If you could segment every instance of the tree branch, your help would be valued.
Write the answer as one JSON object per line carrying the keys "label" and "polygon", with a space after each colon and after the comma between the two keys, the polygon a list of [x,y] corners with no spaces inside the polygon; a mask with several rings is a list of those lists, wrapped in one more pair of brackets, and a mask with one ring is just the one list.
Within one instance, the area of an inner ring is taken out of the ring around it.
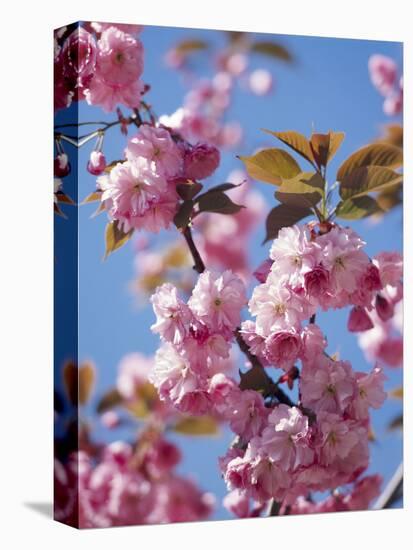
{"label": "tree branch", "polygon": [[182,233],[187,243],[193,259],[194,263],[193,269],[200,274],[204,272],[206,268],[204,263],[196,246],[193,239],[191,229],[188,225]]}

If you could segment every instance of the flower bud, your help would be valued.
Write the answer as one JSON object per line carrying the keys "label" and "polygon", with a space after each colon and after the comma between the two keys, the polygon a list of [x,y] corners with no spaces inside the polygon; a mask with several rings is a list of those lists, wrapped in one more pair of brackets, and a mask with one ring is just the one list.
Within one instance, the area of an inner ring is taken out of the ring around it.
{"label": "flower bud", "polygon": [[374,326],[372,321],[364,308],[359,306],[354,306],[350,312],[347,327],[350,332],[360,332],[372,329]]}
{"label": "flower bud", "polygon": [[55,157],[54,162],[54,175],[59,178],[59,177],[63,177],[67,176],[70,172],[70,164],[68,159],[68,155],[64,153],[60,153]]}
{"label": "flower bud", "polygon": [[189,149],[185,152],[184,163],[184,169],[186,177],[193,180],[204,179],[212,175],[219,165],[220,159],[220,153],[216,147],[205,144],[199,144]]}
{"label": "flower bud", "polygon": [[104,155],[101,151],[92,151],[87,166],[87,170],[93,175],[99,175],[103,172],[106,167],[106,159]]}

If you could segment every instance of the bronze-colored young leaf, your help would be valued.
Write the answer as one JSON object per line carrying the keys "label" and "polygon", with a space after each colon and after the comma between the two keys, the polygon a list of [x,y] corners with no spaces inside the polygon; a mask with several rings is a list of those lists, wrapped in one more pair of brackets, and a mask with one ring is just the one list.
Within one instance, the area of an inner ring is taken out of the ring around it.
{"label": "bronze-colored young leaf", "polygon": [[205,415],[207,416],[188,416],[184,417],[177,422],[173,428],[174,431],[181,434],[193,436],[199,436],[214,435],[219,432],[219,427],[217,421],[213,417]]}
{"label": "bronze-colored young leaf", "polygon": [[97,413],[101,414],[118,406],[123,403],[123,397],[115,387],[104,394],[99,401],[97,407]]}
{"label": "bronze-colored young leaf", "polygon": [[317,166],[322,167],[326,166],[328,161],[330,144],[330,134],[313,133],[310,139],[310,146]]}
{"label": "bronze-colored young leaf", "polygon": [[120,229],[117,221],[107,223],[105,235],[106,247],[105,254],[104,258],[107,258],[109,254],[110,254],[124,245],[131,237],[133,233],[133,229],[126,233],[125,233]]}
{"label": "bronze-colored young leaf", "polygon": [[289,50],[279,43],[274,41],[261,41],[261,40],[253,43],[251,47],[251,51],[258,53],[277,59],[288,62],[291,62],[293,59],[292,55]]}
{"label": "bronze-colored young leaf", "polygon": [[403,429],[403,414],[399,414],[391,420],[387,427],[388,431],[392,431],[399,430]]}
{"label": "bronze-colored young leaf", "polygon": [[400,386],[394,389],[389,392],[389,396],[393,398],[403,400],[403,386]]}
{"label": "bronze-colored young leaf", "polygon": [[328,163],[332,159],[341,145],[341,144],[345,137],[345,133],[343,132],[334,132],[330,131],[329,133],[330,137],[330,141],[328,157]]}
{"label": "bronze-colored young leaf", "polygon": [[64,385],[68,399],[72,405],[77,405],[78,401],[78,371],[77,364],[73,361],[66,361],[63,367],[63,379]]}
{"label": "bronze-colored young leaf", "polygon": [[176,185],[176,190],[179,196],[184,200],[192,200],[203,188],[203,184],[189,180],[185,183],[180,183]]}
{"label": "bronze-colored young leaf", "polygon": [[90,194],[83,200],[81,204],[83,205],[84,204],[96,202],[101,201],[102,191],[95,191]]}
{"label": "bronze-colored young leaf", "polygon": [[338,170],[337,175],[337,180],[341,182],[344,178],[356,169],[363,166],[368,166],[372,165],[377,166],[381,166],[393,169],[399,168],[403,163],[403,151],[398,147],[384,143],[374,143],[361,148],[345,160]]}
{"label": "bronze-colored young leaf", "polygon": [[277,138],[296,152],[312,164],[313,167],[316,167],[314,156],[311,148],[310,143],[307,138],[303,135],[295,131],[276,132],[264,129],[265,132],[270,134]]}
{"label": "bronze-colored young leaf", "polygon": [[177,212],[174,217],[174,222],[175,226],[179,229],[183,229],[189,224],[194,204],[193,200],[186,200],[181,203]]}
{"label": "bronze-colored young leaf", "polygon": [[383,135],[377,139],[377,142],[386,143],[402,148],[403,146],[403,127],[399,124],[389,124],[383,127]]}
{"label": "bronze-colored young leaf", "polygon": [[79,403],[83,405],[89,400],[94,385],[96,372],[93,363],[89,362],[85,362],[80,365],[78,376],[80,377],[78,382],[79,386]]}
{"label": "bronze-colored young leaf", "polygon": [[60,203],[62,203],[72,205],[76,205],[75,201],[68,195],[66,194],[62,191],[58,191],[56,194],[57,201]]}
{"label": "bronze-colored young leaf", "polygon": [[344,219],[351,220],[360,219],[382,212],[376,200],[368,195],[343,200],[337,205],[336,212],[337,217]]}
{"label": "bronze-colored young leaf", "polygon": [[210,191],[202,196],[197,200],[200,212],[207,212],[225,214],[235,214],[239,212],[244,206],[235,203],[224,193],[219,191],[215,192]]}
{"label": "bronze-colored young leaf", "polygon": [[178,43],[174,48],[178,53],[186,55],[193,52],[205,50],[208,48],[208,44],[206,41],[198,39],[187,39],[189,40],[184,40]]}
{"label": "bronze-colored young leaf", "polygon": [[243,156],[239,157],[244,163],[248,173],[252,178],[261,181],[275,185],[280,185],[283,178],[290,179],[302,171],[295,159],[284,150],[276,148],[269,149],[265,149],[252,156],[248,157]]}
{"label": "bronze-colored young leaf", "polygon": [[318,172],[315,173],[311,172],[302,172],[290,180],[283,180],[279,190],[275,192],[275,197],[281,202],[289,205],[295,207],[307,208],[316,205],[321,200],[324,186],[324,180]]}
{"label": "bronze-colored young leaf", "polygon": [[394,186],[402,182],[403,176],[388,168],[381,166],[372,166],[364,166],[357,168],[343,178],[339,189],[340,195],[343,199],[354,197],[360,197],[369,193],[383,191]]}
{"label": "bronze-colored young leaf", "polygon": [[263,394],[268,394],[270,387],[270,380],[264,369],[257,366],[253,366],[248,370],[244,373],[239,371],[240,378],[240,382],[239,386],[241,390],[254,390],[259,392]]}
{"label": "bronze-colored young leaf", "polygon": [[266,222],[266,237],[264,243],[277,237],[280,229],[291,226],[306,217],[312,214],[312,210],[309,208],[304,208],[294,207],[287,204],[280,204],[272,209],[268,215]]}

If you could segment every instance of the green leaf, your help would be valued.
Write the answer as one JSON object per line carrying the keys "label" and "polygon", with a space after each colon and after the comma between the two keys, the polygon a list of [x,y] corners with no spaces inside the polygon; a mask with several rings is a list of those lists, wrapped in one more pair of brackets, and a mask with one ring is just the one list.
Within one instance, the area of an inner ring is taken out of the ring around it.
{"label": "green leaf", "polygon": [[176,185],[176,190],[179,196],[184,200],[192,200],[203,188],[203,184],[189,180],[187,183],[180,183]]}
{"label": "green leaf", "polygon": [[275,193],[275,197],[281,202],[289,205],[295,207],[307,208],[316,205],[321,199],[324,186],[324,181],[319,173],[306,172],[302,172],[290,180],[282,180],[282,184],[279,189]]}
{"label": "green leaf", "polygon": [[266,221],[266,237],[264,243],[277,237],[279,230],[284,227],[288,227],[293,225],[302,219],[312,214],[311,208],[304,208],[294,207],[287,204],[280,204],[271,210]]}
{"label": "green leaf", "polygon": [[85,362],[80,365],[78,376],[78,381],[79,403],[83,405],[89,400],[95,382],[96,374],[95,368],[92,362]]}
{"label": "green leaf", "polygon": [[213,417],[209,416],[189,416],[183,418],[177,422],[173,428],[174,431],[181,434],[195,436],[214,435],[218,433],[219,429],[217,421]]}
{"label": "green leaf", "polygon": [[291,148],[297,153],[307,160],[315,167],[315,161],[313,153],[311,148],[310,143],[305,136],[295,131],[274,132],[263,128],[263,131],[277,138],[285,144]]}
{"label": "green leaf", "polygon": [[403,176],[392,170],[381,166],[374,166],[364,166],[357,168],[343,178],[340,187],[340,196],[344,199],[363,196],[371,192],[375,192],[382,191],[397,184],[401,183]]}
{"label": "green leaf", "polygon": [[345,160],[338,170],[336,179],[341,182],[348,175],[359,167],[372,165],[385,167],[395,169],[403,165],[403,152],[401,148],[389,144],[381,143],[374,143],[358,150]]}
{"label": "green leaf", "polygon": [[288,62],[292,62],[293,58],[290,52],[283,46],[277,42],[269,41],[255,41],[251,47],[251,51]]}
{"label": "green leaf", "polygon": [[133,228],[128,233],[124,233],[119,227],[117,221],[107,223],[105,235],[106,247],[105,254],[104,258],[106,259],[110,254],[124,245],[131,237],[133,233]]}
{"label": "green leaf", "polygon": [[337,216],[343,219],[352,220],[364,218],[374,214],[382,212],[382,210],[379,206],[376,200],[367,195],[365,196],[343,200],[338,204],[335,212]]}
{"label": "green leaf", "polygon": [[97,405],[97,413],[101,414],[118,406],[123,403],[123,397],[115,387],[104,394],[99,401]]}
{"label": "green leaf", "polygon": [[177,212],[174,217],[174,222],[175,226],[179,229],[183,229],[189,224],[194,204],[193,200],[185,200],[179,207]]}
{"label": "green leaf", "polygon": [[248,370],[244,373],[239,371],[240,378],[240,382],[239,386],[241,390],[254,390],[264,394],[268,393],[270,388],[270,380],[264,369],[257,366],[254,366]]}
{"label": "green leaf", "polygon": [[283,178],[289,179],[295,176],[301,172],[299,165],[291,155],[281,149],[273,148],[263,150],[252,156],[248,157],[240,156],[239,158],[243,161],[250,176],[257,180],[277,185],[280,185]]}
{"label": "green leaf", "polygon": [[102,191],[95,191],[90,194],[83,200],[81,204],[83,205],[84,204],[96,202],[101,201]]}
{"label": "green leaf", "polygon": [[219,191],[215,192],[210,191],[198,198],[197,202],[199,207],[200,212],[207,212],[225,214],[235,214],[239,212],[244,206],[235,203],[224,193]]}

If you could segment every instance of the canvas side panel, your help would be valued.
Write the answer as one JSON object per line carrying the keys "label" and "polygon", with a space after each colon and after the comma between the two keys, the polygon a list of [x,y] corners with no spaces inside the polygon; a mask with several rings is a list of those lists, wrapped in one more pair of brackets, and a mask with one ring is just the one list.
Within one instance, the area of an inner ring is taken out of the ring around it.
{"label": "canvas side panel", "polygon": [[[66,39],[79,28],[77,24],[72,24],[54,31],[54,158],[54,327],[54,456],[55,460],[54,481],[54,519],[74,527],[79,527],[78,494],[78,464],[77,459],[79,426],[78,409],[78,204],[78,151],[76,146],[78,117],[78,103],[71,90],[73,77],[67,66],[71,54],[64,49]],[[74,143],[69,143],[72,135]]]}

